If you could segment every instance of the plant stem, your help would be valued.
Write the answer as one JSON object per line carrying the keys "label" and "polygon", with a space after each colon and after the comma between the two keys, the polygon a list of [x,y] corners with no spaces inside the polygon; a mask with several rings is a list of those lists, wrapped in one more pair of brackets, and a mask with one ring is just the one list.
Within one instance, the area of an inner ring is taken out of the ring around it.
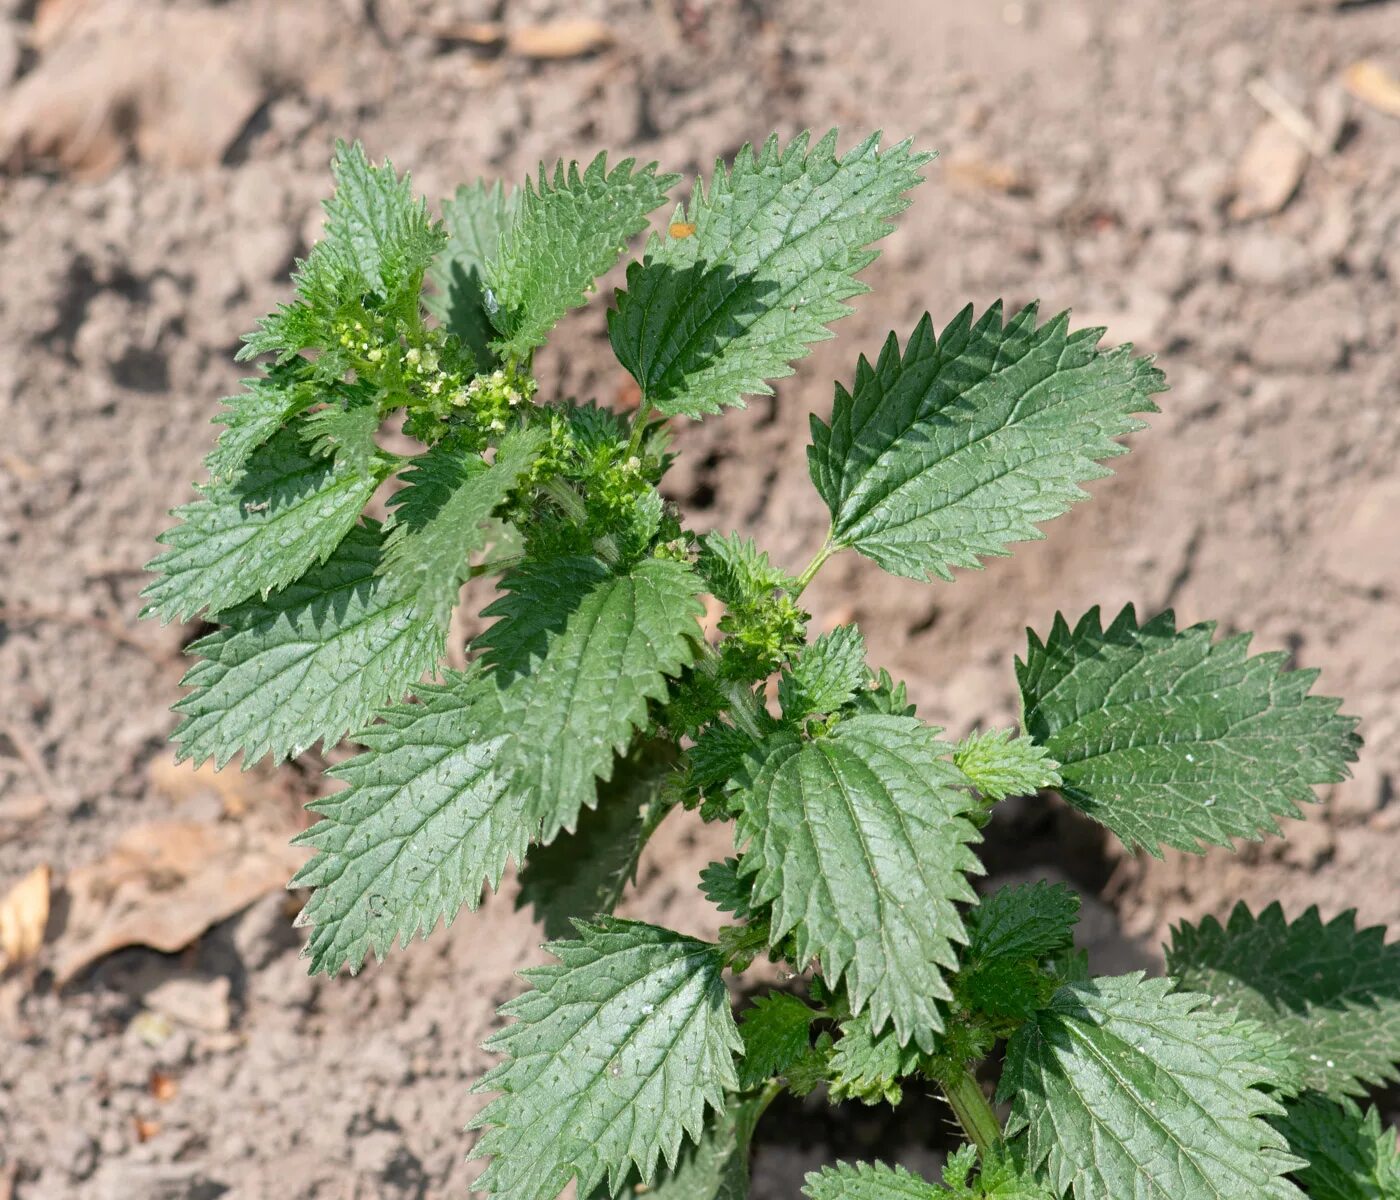
{"label": "plant stem", "polygon": [[541,490],[554,501],[569,519],[577,524],[583,524],[587,518],[587,510],[583,498],[563,479],[555,475],[541,486]]}
{"label": "plant stem", "polygon": [[630,437],[625,452],[626,459],[639,455],[642,443],[652,410],[648,407],[639,405],[631,430]]}
{"label": "plant stem", "polygon": [[941,1087],[948,1102],[964,1131],[982,1154],[1001,1141],[1001,1128],[996,1116],[973,1073],[963,1066],[956,1075],[940,1079]]}
{"label": "plant stem", "polygon": [[799,597],[824,564],[838,549],[833,542],[832,536],[829,531],[825,542],[798,578],[794,587],[790,594],[794,600]]}

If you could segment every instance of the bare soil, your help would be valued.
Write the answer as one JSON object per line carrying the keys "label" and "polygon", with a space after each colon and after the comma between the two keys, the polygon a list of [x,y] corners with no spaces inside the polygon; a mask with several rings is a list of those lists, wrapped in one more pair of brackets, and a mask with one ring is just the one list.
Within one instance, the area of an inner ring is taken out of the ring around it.
{"label": "bare soil", "polygon": [[[237,336],[286,292],[286,271],[316,232],[332,139],[358,136],[435,197],[478,175],[520,179],[540,161],[610,149],[693,174],[772,130],[884,128],[943,154],[867,278],[875,291],[769,400],[680,431],[674,491],[698,525],[747,528],[786,565],[805,563],[824,531],[804,465],[807,418],[893,328],[905,336],[926,309],[941,323],[967,303],[1042,301],[1158,354],[1174,389],[1130,455],[1048,537],[949,585],[894,581],[854,557],[832,563],[809,593],[818,625],[859,618],[876,660],[907,678],[923,715],[956,731],[1016,719],[1012,661],[1030,627],[1101,604],[1256,630],[1258,649],[1284,648],[1359,716],[1368,747],[1358,771],[1282,840],[1160,862],[1125,858],[1050,799],[1022,802],[997,818],[989,853],[995,873],[1063,874],[1090,890],[1088,932],[1101,970],[1154,965],[1169,922],[1271,900],[1400,926],[1400,476],[1400,302],[1400,119],[1345,90],[1346,68],[1365,58],[1400,76],[1400,3],[1290,0],[1026,0],[1020,3],[800,0],[297,0],[0,0],[0,543],[0,892],[39,863],[56,874],[49,940],[61,947],[77,905],[73,874],[148,822],[243,823],[253,833],[292,827],[318,782],[318,758],[228,784],[172,770],[166,742],[188,628],[137,624],[142,568],[208,444],[219,397],[234,390]],[[307,979],[287,897],[274,891],[173,955],[132,948],[103,957],[56,992],[49,971],[18,973],[0,988],[0,1197],[202,1199],[462,1196],[478,1166],[463,1162],[485,1038],[520,966],[541,961],[540,933],[506,888],[481,911],[355,979]],[[795,1197],[802,1172],[837,1155],[880,1153],[928,1169],[946,1117],[930,1099],[914,1096],[892,1121],[866,1109],[776,1108],[760,1132],[756,1195]],[[725,835],[676,815],[651,845],[627,913],[711,934],[717,920],[691,886]],[[541,367],[544,388],[610,402],[628,397],[627,379],[608,357],[602,300],[573,318]],[[539,58],[528,41],[494,36],[580,16],[597,22],[584,53]]]}

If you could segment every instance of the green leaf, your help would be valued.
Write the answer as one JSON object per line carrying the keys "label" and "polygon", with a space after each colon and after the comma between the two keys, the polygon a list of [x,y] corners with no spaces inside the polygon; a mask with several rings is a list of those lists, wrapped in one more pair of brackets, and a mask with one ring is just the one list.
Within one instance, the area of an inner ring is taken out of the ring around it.
{"label": "green leaf", "polygon": [[832,513],[834,545],[853,548],[894,574],[920,579],[932,574],[951,581],[953,567],[979,567],[981,558],[1007,555],[1007,543],[1043,538],[1035,523],[1057,517],[1085,495],[1078,484],[1110,473],[1097,462],[1127,452],[1114,438],[1144,426],[1131,414],[1158,411],[1150,396],[1163,390],[1162,376],[1149,359],[1131,357],[1131,346],[1099,351],[1100,328],[1070,333],[1066,313],[1037,328],[1035,305],[1024,309],[1003,326],[999,302],[974,323],[969,306],[937,338],[926,314],[901,352],[892,333],[873,368],[862,356],[852,392],[838,386],[829,426],[813,417],[809,463],[812,480]]}
{"label": "green leaf", "polygon": [[[709,1115],[701,1138],[685,1146],[674,1168],[662,1167],[652,1186],[640,1185],[632,1178],[618,1195],[618,1200],[688,1200],[747,1200],[749,1193],[749,1153],[755,1126],[767,1102],[764,1097],[729,1095],[724,1108]],[[604,1186],[594,1192],[593,1200],[605,1200],[610,1194]]]}
{"label": "green leaf", "polygon": [[845,625],[819,637],[813,644],[803,649],[792,664],[783,670],[779,682],[779,696],[784,716],[790,720],[800,720],[811,715],[835,712],[849,702],[868,683],[869,673],[865,661],[865,644],[859,629],[853,625]]}
{"label": "green leaf", "polygon": [[955,990],[964,1004],[975,1012],[1017,1019],[1029,1018],[1056,988],[1054,976],[1042,969],[1042,962],[1073,947],[1073,931],[1080,905],[1079,897],[1064,885],[1051,885],[1043,881],[1019,886],[1006,886],[986,897],[966,916],[969,943],[964,952]]}
{"label": "green leaf", "polygon": [[503,355],[523,356],[544,343],[547,333],[568,310],[583,304],[596,279],[608,271],[626,251],[626,241],[646,227],[648,215],[663,204],[678,175],[657,175],[655,162],[633,172],[634,159],[624,159],[609,173],[605,154],[599,154],[581,174],[577,163],[557,163],[551,178],[541,164],[538,185],[529,180],[517,194],[515,219],[500,237],[498,253],[486,269],[486,280],[498,307],[492,318],[503,335],[498,346]]}
{"label": "green leaf", "polygon": [[157,615],[164,621],[189,619],[202,611],[219,615],[255,595],[267,596],[327,559],[353,526],[377,486],[377,479],[312,454],[302,443],[299,429],[288,427],[250,455],[245,472],[233,482],[202,487],[200,499],[173,511],[182,523],[162,534],[159,540],[169,548],[149,563],[147,569],[162,574],[141,593],[147,602],[143,615]]}
{"label": "green leaf", "polygon": [[274,367],[268,374],[243,381],[244,393],[224,399],[225,408],[214,418],[214,423],[225,425],[214,450],[204,459],[212,480],[215,484],[231,482],[241,474],[251,454],[271,439],[281,428],[318,399],[316,390],[299,381],[294,372]]}
{"label": "green leaf", "polygon": [[[409,176],[400,179],[389,162],[374,168],[360,144],[337,143],[333,161],[334,195],[325,203],[326,219],[323,238],[314,245],[306,260],[298,262],[294,277],[299,299],[264,319],[237,356],[244,360],[269,351],[285,362],[304,349],[340,350],[334,326],[342,311],[370,297],[379,311],[409,320],[416,316],[424,273],[446,239],[443,230],[429,216],[424,202],[413,197]],[[332,354],[332,378],[344,373],[337,355]]]}
{"label": "green leaf", "polygon": [[950,1200],[1060,1200],[1051,1190],[1032,1178],[1009,1152],[995,1150],[989,1153],[977,1178],[970,1182],[968,1176],[976,1161],[975,1149],[968,1145],[950,1157],[943,1173],[943,1187],[939,1187],[900,1167],[889,1167],[882,1163],[835,1164],[807,1176],[803,1192],[813,1200],[936,1200],[940,1197]]}
{"label": "green leaf", "polygon": [[883,1163],[841,1163],[827,1166],[806,1175],[802,1192],[812,1200],[937,1200],[949,1197],[947,1191],[901,1166],[891,1167]]}
{"label": "green leaf", "polygon": [[1054,955],[1073,945],[1073,930],[1078,918],[1080,899],[1067,885],[1037,881],[1029,884],[1005,886],[985,897],[966,916],[968,944],[963,957],[966,962],[986,961],[996,958],[1021,958],[1037,960]]}
{"label": "green leaf", "polygon": [[1400,943],[1385,944],[1384,927],[1357,928],[1354,910],[1324,924],[1314,906],[1289,924],[1279,903],[1272,904],[1255,917],[1243,903],[1237,905],[1224,926],[1209,916],[1197,926],[1184,923],[1174,929],[1167,955],[1169,972],[1183,988],[1212,994],[1219,1006],[1229,1008],[1273,1031],[1288,1045],[1303,1085],[1335,1098],[1362,1094],[1366,1087],[1400,1080]]}
{"label": "green leaf", "polygon": [[195,690],[174,707],[184,716],[171,738],[179,744],[179,757],[201,763],[211,757],[219,767],[241,750],[247,767],[267,753],[277,761],[299,754],[318,741],[331,743],[367,722],[378,707],[412,689],[443,652],[442,636],[435,625],[413,618],[408,602],[390,597],[376,573],[381,558],[381,535],[376,524],[354,528],[324,563],[264,601],[250,601],[221,613],[225,627],[189,646],[190,653],[204,656],[181,681]]}
{"label": "green leaf", "polygon": [[738,920],[746,920],[753,915],[750,906],[752,883],[750,879],[741,877],[739,871],[739,861],[733,857],[708,864],[701,872],[701,889],[706,898],[722,912],[732,913]]}
{"label": "green leaf", "polygon": [[1249,634],[1212,643],[1213,624],[1200,624],[1177,633],[1170,611],[1139,627],[1132,606],[1127,606],[1105,632],[1094,608],[1071,630],[1060,615],[1045,643],[1032,633],[1026,662],[1017,664],[1026,732],[1059,760],[1063,798],[1113,831],[1131,849],[1142,847],[1159,858],[1161,845],[1200,853],[1200,842],[1228,846],[1232,837],[1259,838],[1263,832],[1279,833],[1276,816],[1301,816],[1298,804],[1315,800],[1312,787],[1344,780],[1359,746],[1354,719],[1337,714],[1338,700],[1306,695],[1318,672],[1286,669],[1284,652],[1247,656]]}
{"label": "green leaf", "polygon": [[894,1030],[887,1028],[877,1034],[867,1013],[841,1023],[842,1036],[836,1043],[828,1063],[830,1096],[834,1103],[856,1098],[869,1106],[882,1103],[898,1106],[903,1097],[901,1080],[915,1073],[919,1066],[920,1056],[917,1045],[902,1046]]}
{"label": "green leaf", "polygon": [[1256,1060],[1251,1043],[1234,1031],[1230,1018],[1210,1010],[1207,996],[1171,993],[1171,982],[1134,973],[1060,988],[1049,1004],[1010,1039],[997,1099],[1013,1102],[1007,1135],[1025,1133],[1028,1164],[1043,1172],[1057,1193],[1072,1186],[1075,1200],[1155,1200],[1162,1196],[1208,1196],[1220,1200],[1301,1197],[1280,1175],[1295,1166],[1283,1138],[1261,1118],[1283,1110],[1258,1087],[1272,1082],[1270,1072]]}
{"label": "green leaf", "polygon": [[333,458],[338,465],[370,478],[378,453],[376,438],[381,422],[377,404],[370,402],[343,407],[338,404],[329,405],[309,415],[302,425],[302,437],[310,446],[313,454],[325,458]]}
{"label": "green leaf", "polygon": [[740,870],[754,876],[754,904],[773,903],[772,941],[795,933],[798,960],[818,957],[830,986],[845,978],[854,1013],[868,1006],[876,1030],[892,1019],[901,1044],[914,1039],[927,1050],[943,1024],[937,1002],[951,996],[943,973],[957,964],[955,945],[966,940],[956,902],[975,898],[964,874],[981,870],[968,845],[979,837],[964,813],[969,800],[959,787],[964,778],[941,756],[947,749],[928,728],[914,718],[860,715],[841,721],[829,735],[807,743],[790,734],[775,734],[756,752],[738,820],[737,840],[752,842]]}
{"label": "green leaf", "polygon": [[418,613],[445,627],[470,570],[469,555],[483,546],[489,533],[485,522],[531,468],[548,435],[544,428],[513,431],[503,438],[489,467],[480,457],[443,443],[415,459],[401,477],[407,486],[393,498],[395,509],[385,550],[382,572],[395,595],[414,597]]}
{"label": "green leaf", "polygon": [[364,279],[388,297],[414,277],[419,279],[446,238],[430,217],[424,200],[414,197],[409,175],[399,178],[387,158],[382,167],[373,167],[360,143],[348,144],[340,140],[336,146],[332,169],[336,189],[326,204],[325,241],[342,249]]}
{"label": "green leaf", "polygon": [[743,1012],[739,1028],[743,1043],[743,1057],[739,1069],[740,1088],[747,1090],[758,1087],[774,1075],[780,1075],[810,1051],[810,1026],[820,1015],[800,999],[788,993],[771,992],[755,998],[751,1007]]}
{"label": "green leaf", "polygon": [[652,237],[642,262],[628,267],[626,288],[609,317],[610,336],[616,356],[642,387],[643,403],[667,415],[698,416],[742,403],[742,395],[772,393],[768,381],[791,375],[791,362],[808,354],[810,345],[832,336],[826,326],[851,311],[845,301],[870,289],[854,277],[877,256],[868,247],[892,230],[892,218],[908,206],[906,195],[932,156],[913,153],[907,140],[879,154],[877,133],[838,159],[834,129],[809,149],[809,134],[802,134],[781,150],[775,134],[755,156],[751,145],[742,148],[730,169],[718,163],[708,191],[699,183],[688,210],[678,210],[670,229],[686,236]]}
{"label": "green leaf", "polygon": [[725,1090],[738,1086],[732,1057],[741,1047],[721,974],[723,965],[716,946],[645,924],[609,919],[579,926],[580,940],[553,943],[549,948],[562,963],[525,972],[532,989],[499,1010],[516,1021],[489,1039],[488,1048],[510,1056],[482,1079],[475,1090],[501,1092],[471,1123],[487,1129],[472,1153],[493,1158],[475,1185],[481,1191],[511,1200],[552,1200],[576,1176],[579,1194],[587,1195],[605,1179],[615,1195],[631,1167],[649,1184],[661,1159],[674,1168],[684,1135],[702,1137],[706,1107],[722,1108]]}
{"label": "green leaf", "polygon": [[499,762],[509,734],[501,725],[494,684],[486,675],[449,673],[443,686],[419,685],[418,703],[393,706],[381,713],[382,721],[356,735],[367,750],[328,773],[350,786],[308,806],[322,818],[295,840],[318,851],[293,880],[291,887],[315,888],[297,923],[314,927],[306,950],[313,972],[334,973],[345,963],[355,974],[371,951],[380,961],[398,938],[405,948],[415,935],[427,936],[441,918],[450,923],[462,905],[476,909],[484,882],[497,887],[508,858],[522,859],[531,828]]}
{"label": "green leaf", "polygon": [[794,587],[796,580],[772,564],[766,551],[760,551],[752,538],[745,538],[736,533],[724,535],[712,531],[702,539],[697,567],[711,593],[729,608],[743,611],[754,608],[771,598],[774,590]]}
{"label": "green leaf", "polygon": [[1061,782],[1057,764],[1046,749],[1027,737],[1017,737],[1009,730],[988,730],[973,733],[958,743],[953,750],[953,762],[970,780],[979,793],[989,801],[998,802],[1012,796],[1033,795],[1041,789],[1059,786]]}
{"label": "green leaf", "polygon": [[507,753],[517,789],[526,799],[533,819],[543,823],[539,839],[547,845],[561,829],[574,831],[581,809],[596,805],[595,779],[608,777],[614,758],[648,722],[648,702],[665,698],[668,681],[693,661],[701,639],[699,581],[688,565],[674,560],[646,559],[617,574],[596,559],[576,557],[525,566],[503,578],[503,594],[483,614],[499,618],[479,641],[502,689],[501,706],[514,734]]}
{"label": "green leaf", "polygon": [[674,775],[679,755],[671,743],[651,740],[620,761],[609,782],[599,788],[597,809],[583,811],[575,833],[558,837],[549,846],[532,849],[521,872],[517,908],[530,904],[548,937],[557,938],[573,932],[572,918],[611,915],[628,884],[634,882],[641,851],[647,836],[669,809],[662,792]]}
{"label": "green leaf", "polygon": [[1286,1113],[1272,1122],[1287,1139],[1292,1152],[1310,1165],[1295,1171],[1293,1175],[1312,1200],[1400,1200],[1400,1155],[1395,1128],[1383,1127],[1380,1114],[1374,1106],[1364,1113],[1353,1100],[1334,1102],[1313,1092],[1289,1104]]}
{"label": "green leaf", "polygon": [[431,265],[429,276],[436,290],[426,298],[426,308],[468,347],[480,369],[489,370],[496,362],[490,343],[495,336],[484,278],[487,264],[496,256],[502,235],[516,217],[519,192],[506,193],[500,182],[490,185],[480,181],[476,185],[459,187],[454,197],[442,204],[448,235],[447,245]]}

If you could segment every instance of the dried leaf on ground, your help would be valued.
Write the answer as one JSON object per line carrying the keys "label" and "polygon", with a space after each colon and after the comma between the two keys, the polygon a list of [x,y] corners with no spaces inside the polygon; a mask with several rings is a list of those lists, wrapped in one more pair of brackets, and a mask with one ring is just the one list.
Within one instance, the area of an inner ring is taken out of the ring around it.
{"label": "dried leaf on ground", "polygon": [[234,824],[209,825],[184,822],[160,822],[128,830],[105,857],[73,871],[64,882],[70,905],[66,923],[54,945],[50,961],[59,988],[102,957],[125,946],[143,945],[169,954],[183,949],[213,925],[232,916],[262,896],[282,888],[306,859],[306,852],[289,846],[286,832],[256,832]]}
{"label": "dried leaf on ground", "polygon": [[586,56],[604,50],[613,44],[614,36],[609,27],[600,21],[581,18],[521,27],[510,31],[507,36],[508,48],[514,53],[523,57],[539,59],[563,59]]}
{"label": "dried leaf on ground", "polygon": [[218,799],[226,816],[237,817],[259,809],[268,796],[277,790],[277,785],[271,781],[271,772],[257,768],[247,771],[217,771],[209,761],[197,767],[189,761],[176,762],[172,753],[165,753],[152,758],[147,768],[147,779],[158,791],[178,803],[184,803],[203,795],[212,795]]}
{"label": "dried leaf on ground", "polygon": [[1400,79],[1372,60],[1361,60],[1351,65],[1344,74],[1343,81],[1348,91],[1360,101],[1385,114],[1400,117]]}
{"label": "dried leaf on ground", "polygon": [[1260,125],[1248,143],[1237,165],[1234,184],[1234,197],[1230,206],[1230,216],[1236,221],[1276,213],[1285,207],[1298,189],[1309,159],[1309,150],[1276,119],[1269,118]]}
{"label": "dried leaf on ground", "polygon": [[48,865],[42,863],[11,887],[0,901],[0,970],[20,965],[34,958],[42,944],[49,917],[51,872]]}

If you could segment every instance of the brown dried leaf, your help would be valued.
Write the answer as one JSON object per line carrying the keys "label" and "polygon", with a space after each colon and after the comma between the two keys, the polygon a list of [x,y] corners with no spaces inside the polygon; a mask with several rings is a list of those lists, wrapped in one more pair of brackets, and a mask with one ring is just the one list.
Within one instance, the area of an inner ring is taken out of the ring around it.
{"label": "brown dried leaf", "polygon": [[1343,81],[1348,91],[1360,101],[1387,115],[1400,117],[1400,81],[1373,60],[1361,60],[1351,65],[1344,74]]}
{"label": "brown dried leaf", "polygon": [[255,832],[234,824],[211,825],[172,821],[140,826],[125,833],[106,857],[72,872],[64,883],[70,905],[65,926],[52,947],[51,964],[59,988],[102,957],[125,946],[142,945],[170,954],[185,948],[211,926],[232,916],[265,894],[281,889],[306,859],[307,851],[288,845],[286,832]]}
{"label": "brown dried leaf", "polygon": [[1279,212],[1297,191],[1309,159],[1309,150],[1274,118],[1268,118],[1260,125],[1246,147],[1237,166],[1230,215],[1236,221]]}
{"label": "brown dried leaf", "polygon": [[507,43],[510,51],[522,57],[543,60],[559,60],[585,56],[607,49],[615,40],[611,29],[600,21],[582,18],[557,21],[517,28],[508,32]]}
{"label": "brown dried leaf", "polygon": [[158,1070],[153,1069],[149,1078],[149,1092],[158,1101],[164,1103],[169,1101],[177,1095],[179,1090],[178,1081],[172,1076]]}
{"label": "brown dried leaf", "polygon": [[970,191],[989,191],[1012,195],[1027,195],[1031,190],[1029,179],[1022,171],[1010,164],[972,157],[954,157],[945,164],[943,172],[953,186]]}
{"label": "brown dried leaf", "polygon": [[0,971],[20,965],[34,958],[42,946],[49,916],[51,872],[48,864],[40,864],[18,882],[0,900]]}

